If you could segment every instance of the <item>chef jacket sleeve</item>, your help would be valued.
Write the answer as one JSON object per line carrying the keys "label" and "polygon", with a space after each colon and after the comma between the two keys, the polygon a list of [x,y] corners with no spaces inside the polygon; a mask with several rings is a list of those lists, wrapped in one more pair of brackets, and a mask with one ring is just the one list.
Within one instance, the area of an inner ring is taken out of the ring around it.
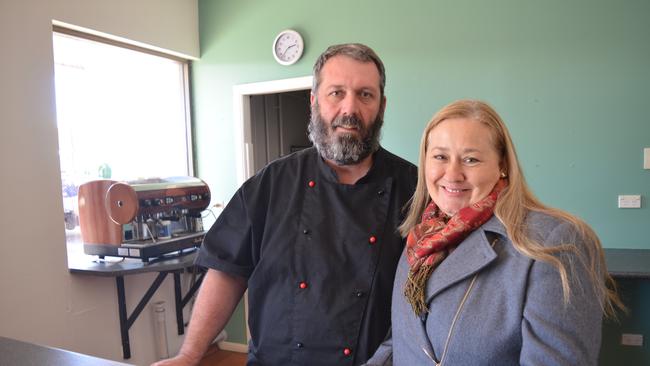
{"label": "chef jacket sleeve", "polygon": [[202,266],[246,278],[250,276],[254,268],[254,252],[252,236],[252,229],[253,225],[248,214],[247,206],[243,194],[243,190],[239,189],[233,197],[205,236],[196,264]]}

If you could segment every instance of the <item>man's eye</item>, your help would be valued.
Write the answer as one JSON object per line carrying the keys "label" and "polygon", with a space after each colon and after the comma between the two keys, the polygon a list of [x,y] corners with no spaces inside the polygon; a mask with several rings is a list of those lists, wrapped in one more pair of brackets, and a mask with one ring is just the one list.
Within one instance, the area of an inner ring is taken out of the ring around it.
{"label": "man's eye", "polygon": [[373,97],[373,94],[369,92],[367,92],[363,91],[365,92],[361,92],[361,97],[365,99],[369,99]]}
{"label": "man's eye", "polygon": [[339,96],[341,95],[341,91],[335,90],[336,91],[332,91],[328,94],[331,96]]}

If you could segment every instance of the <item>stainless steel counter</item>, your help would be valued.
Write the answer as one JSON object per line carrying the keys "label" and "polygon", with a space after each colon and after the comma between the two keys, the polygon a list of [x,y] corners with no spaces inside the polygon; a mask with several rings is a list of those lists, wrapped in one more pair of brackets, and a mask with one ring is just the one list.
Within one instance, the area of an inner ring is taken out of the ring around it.
{"label": "stainless steel counter", "polygon": [[43,346],[4,337],[0,337],[0,365],[7,366],[27,366],[31,365],[46,366],[124,366],[128,364],[118,362],[51,347]]}

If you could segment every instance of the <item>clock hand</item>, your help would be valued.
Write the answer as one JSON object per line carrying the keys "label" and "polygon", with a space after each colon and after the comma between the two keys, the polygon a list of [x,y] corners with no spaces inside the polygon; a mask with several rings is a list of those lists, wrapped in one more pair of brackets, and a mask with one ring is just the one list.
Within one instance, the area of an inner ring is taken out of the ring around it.
{"label": "clock hand", "polygon": [[282,54],[282,57],[284,57],[284,56],[288,50],[292,47],[298,46],[295,44],[291,44],[293,45],[288,46],[284,51]]}

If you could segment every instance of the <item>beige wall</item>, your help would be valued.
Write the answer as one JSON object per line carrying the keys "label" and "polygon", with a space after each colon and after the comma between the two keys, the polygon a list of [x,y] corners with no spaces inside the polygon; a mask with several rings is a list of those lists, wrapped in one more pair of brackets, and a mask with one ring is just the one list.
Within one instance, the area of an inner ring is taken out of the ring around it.
{"label": "beige wall", "polygon": [[[118,360],[122,359],[115,284],[114,279],[71,275],[67,271],[57,140],[51,29],[54,20],[92,29],[193,58],[199,57],[197,0],[113,0],[109,1],[89,0],[24,0],[18,1],[0,0],[0,171],[2,175],[0,186],[0,249],[0,335]],[[147,307],[130,330],[133,364],[147,364],[154,360],[151,314]],[[172,352],[178,347],[179,337],[174,336],[173,287],[170,275],[151,301],[167,301],[167,327]],[[126,277],[127,307],[130,312],[154,278],[153,273]]]}

